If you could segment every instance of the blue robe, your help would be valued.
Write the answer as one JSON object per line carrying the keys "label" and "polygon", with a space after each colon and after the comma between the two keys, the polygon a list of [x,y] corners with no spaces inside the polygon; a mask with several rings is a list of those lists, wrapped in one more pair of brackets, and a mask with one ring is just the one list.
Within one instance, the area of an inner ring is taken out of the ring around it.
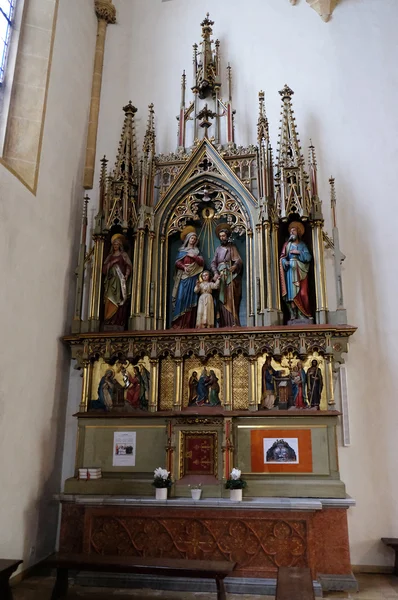
{"label": "blue robe", "polygon": [[[198,280],[200,272],[203,271],[203,261],[201,266],[197,266],[196,273],[189,277],[183,278],[183,271],[180,269],[176,269],[175,279],[179,279],[177,292],[173,300],[173,308],[172,321],[176,320],[181,316],[197,307],[198,301],[198,294],[194,292],[194,289]],[[188,252],[185,250],[180,250],[177,255],[176,262],[183,260],[187,256]]]}

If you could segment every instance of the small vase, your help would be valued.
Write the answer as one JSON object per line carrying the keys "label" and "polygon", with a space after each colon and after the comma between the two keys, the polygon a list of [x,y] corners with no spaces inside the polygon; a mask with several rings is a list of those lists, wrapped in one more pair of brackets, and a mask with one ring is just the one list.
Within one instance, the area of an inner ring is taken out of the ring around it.
{"label": "small vase", "polygon": [[156,488],[156,500],[167,500],[168,490],[168,488]]}
{"label": "small vase", "polygon": [[201,489],[191,489],[191,495],[193,500],[200,500],[202,491]]}
{"label": "small vase", "polygon": [[242,489],[230,489],[230,500],[233,501],[237,502],[242,501]]}

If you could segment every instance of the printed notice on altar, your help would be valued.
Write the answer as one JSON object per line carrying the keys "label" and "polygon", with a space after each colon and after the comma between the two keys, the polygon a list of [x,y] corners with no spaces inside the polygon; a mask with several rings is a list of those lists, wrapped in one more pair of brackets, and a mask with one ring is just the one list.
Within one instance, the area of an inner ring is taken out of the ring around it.
{"label": "printed notice on altar", "polygon": [[135,466],[136,456],[136,432],[114,432],[113,447],[113,466]]}

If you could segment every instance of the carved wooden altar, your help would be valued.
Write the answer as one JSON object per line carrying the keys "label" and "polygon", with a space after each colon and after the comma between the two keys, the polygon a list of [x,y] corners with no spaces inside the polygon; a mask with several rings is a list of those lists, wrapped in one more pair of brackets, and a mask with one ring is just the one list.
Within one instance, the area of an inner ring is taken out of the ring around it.
{"label": "carved wooden altar", "polygon": [[[182,74],[177,149],[168,155],[155,153],[155,106],[150,105],[142,153],[138,156],[135,128],[135,108],[130,101],[124,108],[124,122],[114,170],[109,171],[106,157],[101,162],[98,209],[87,248],[88,211],[85,197],[72,333],[64,338],[83,377],[78,420],[79,432],[75,476],[65,483],[66,495],[152,496],[152,470],[162,465],[172,473],[174,498],[189,496],[189,484],[202,482],[204,498],[228,498],[224,485],[233,466],[241,469],[248,484],[245,497],[299,497],[344,499],[347,493],[339,475],[336,434],[340,408],[336,403],[336,374],[355,328],[347,324],[343,292],[334,182],[331,178],[332,237],[324,231],[323,205],[318,193],[315,149],[311,143],[307,167],[301,149],[292,106],[293,91],[286,85],[280,92],[282,103],[280,136],[275,167],[263,95],[260,91],[256,144],[244,148],[235,141],[232,70],[228,65],[225,92],[221,68],[220,43],[211,39],[213,23],[207,15],[203,21],[201,46],[194,45],[192,100],[186,100],[187,76]],[[226,515],[210,508],[200,511],[162,509],[78,506],[64,499],[61,545],[65,548],[87,552],[145,554],[151,551],[138,542],[149,518],[151,534],[156,537],[169,522],[161,552],[192,558],[230,558],[239,562],[239,576],[270,576],[279,564],[310,565],[315,577],[318,572],[350,575],[345,507],[333,511],[325,506],[311,516],[279,510],[265,517],[241,508],[220,531],[216,522]],[[119,468],[112,463],[113,435],[121,431],[136,431],[136,464]],[[328,308],[325,260],[333,260],[336,297],[333,311]],[[102,468],[102,480],[78,481],[78,469],[94,466]],[[335,536],[343,540],[344,558],[333,571]],[[274,446],[281,441],[290,448],[292,460],[271,454]],[[192,535],[176,547],[174,532],[192,527]],[[208,519],[216,519],[210,535]],[[118,530],[121,521],[128,535]]]}

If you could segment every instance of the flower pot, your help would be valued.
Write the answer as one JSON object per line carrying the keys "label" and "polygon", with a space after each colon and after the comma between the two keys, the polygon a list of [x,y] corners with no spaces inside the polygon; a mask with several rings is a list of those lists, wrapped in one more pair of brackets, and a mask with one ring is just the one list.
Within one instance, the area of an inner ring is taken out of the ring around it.
{"label": "flower pot", "polygon": [[237,502],[242,501],[242,489],[230,489],[230,500],[233,501]]}
{"label": "flower pot", "polygon": [[191,489],[191,495],[193,500],[200,500],[202,491],[201,489]]}
{"label": "flower pot", "polygon": [[156,488],[156,500],[167,500],[168,490],[168,488]]}

